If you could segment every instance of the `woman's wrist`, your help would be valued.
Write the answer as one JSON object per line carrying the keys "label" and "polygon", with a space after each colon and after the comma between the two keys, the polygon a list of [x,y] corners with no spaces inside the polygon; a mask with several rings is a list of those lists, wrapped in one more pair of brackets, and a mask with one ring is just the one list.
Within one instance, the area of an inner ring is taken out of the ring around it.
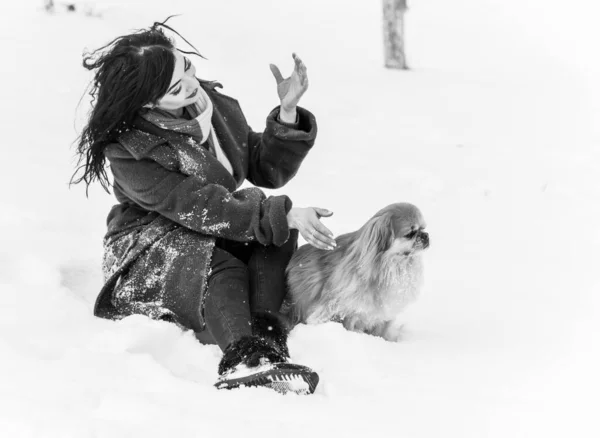
{"label": "woman's wrist", "polygon": [[295,106],[290,109],[285,109],[282,107],[280,107],[279,118],[283,123],[290,124],[295,124],[297,121],[297,110]]}
{"label": "woman's wrist", "polygon": [[290,229],[297,229],[297,224],[295,220],[295,214],[297,209],[293,207],[292,207],[289,212],[288,212],[286,217],[289,230]]}

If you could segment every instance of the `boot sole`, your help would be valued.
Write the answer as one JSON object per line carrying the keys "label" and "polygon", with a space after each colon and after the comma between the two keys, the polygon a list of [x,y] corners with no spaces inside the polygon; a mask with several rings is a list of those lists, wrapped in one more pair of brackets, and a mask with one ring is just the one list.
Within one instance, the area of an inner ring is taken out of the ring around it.
{"label": "boot sole", "polygon": [[260,386],[270,388],[282,394],[286,394],[290,392],[302,395],[308,395],[314,393],[319,381],[319,377],[317,373],[304,366],[286,363],[273,364],[271,368],[267,370],[236,378],[227,378],[226,376],[220,379],[214,386],[218,389],[232,389],[240,387],[253,387]]}

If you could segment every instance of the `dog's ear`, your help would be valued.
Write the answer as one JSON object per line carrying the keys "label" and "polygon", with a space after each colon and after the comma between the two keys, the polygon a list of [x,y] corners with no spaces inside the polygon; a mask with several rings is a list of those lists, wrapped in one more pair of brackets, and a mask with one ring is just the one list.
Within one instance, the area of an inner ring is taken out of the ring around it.
{"label": "dog's ear", "polygon": [[374,256],[389,249],[393,239],[393,232],[390,214],[384,214],[371,218],[364,226],[359,237],[359,245],[363,250],[363,257],[367,257],[369,255]]}

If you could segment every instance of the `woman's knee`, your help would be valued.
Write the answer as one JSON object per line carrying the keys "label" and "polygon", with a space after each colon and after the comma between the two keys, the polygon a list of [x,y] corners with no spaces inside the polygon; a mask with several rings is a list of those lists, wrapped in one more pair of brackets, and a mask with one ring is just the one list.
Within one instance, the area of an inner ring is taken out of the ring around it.
{"label": "woman's knee", "polygon": [[215,248],[213,254],[210,265],[210,272],[208,278],[209,283],[214,280],[233,275],[238,278],[244,277],[247,278],[248,274],[248,268],[246,264],[229,253],[218,248]]}

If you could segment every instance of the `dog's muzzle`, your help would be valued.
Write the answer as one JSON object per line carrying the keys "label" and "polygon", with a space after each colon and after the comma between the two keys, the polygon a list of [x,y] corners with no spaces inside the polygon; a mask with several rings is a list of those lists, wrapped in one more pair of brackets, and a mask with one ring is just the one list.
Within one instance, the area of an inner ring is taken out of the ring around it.
{"label": "dog's muzzle", "polygon": [[418,231],[415,242],[415,245],[417,248],[424,249],[428,248],[430,244],[429,238],[429,234],[427,232],[423,231]]}

